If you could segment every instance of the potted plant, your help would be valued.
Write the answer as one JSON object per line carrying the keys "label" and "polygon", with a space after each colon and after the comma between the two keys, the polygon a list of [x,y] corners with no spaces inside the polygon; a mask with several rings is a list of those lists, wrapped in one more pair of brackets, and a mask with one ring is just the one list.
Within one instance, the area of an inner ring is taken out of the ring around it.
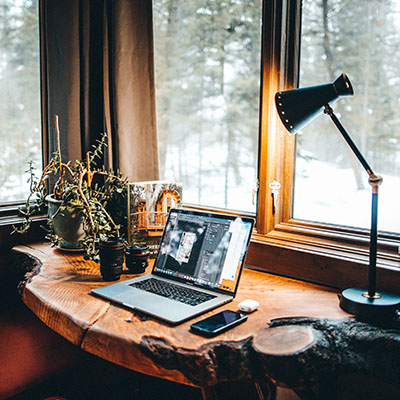
{"label": "potted plant", "polygon": [[[111,205],[122,199],[126,190],[126,181],[119,172],[106,171],[104,166],[99,167],[97,163],[106,145],[106,134],[104,133],[93,149],[86,154],[86,160],[64,163],[61,158],[60,135],[58,120],[56,115],[57,150],[39,178],[36,177],[32,163],[29,164],[30,184],[30,192],[24,208],[20,210],[25,219],[21,226],[14,226],[14,232],[23,233],[30,228],[33,216],[43,212],[48,204],[47,223],[47,236],[52,245],[67,249],[78,248],[85,252],[85,258],[98,259],[98,245],[100,240],[106,237],[121,237],[121,225],[111,209]],[[53,176],[55,181],[51,194],[49,192],[50,180]]]}

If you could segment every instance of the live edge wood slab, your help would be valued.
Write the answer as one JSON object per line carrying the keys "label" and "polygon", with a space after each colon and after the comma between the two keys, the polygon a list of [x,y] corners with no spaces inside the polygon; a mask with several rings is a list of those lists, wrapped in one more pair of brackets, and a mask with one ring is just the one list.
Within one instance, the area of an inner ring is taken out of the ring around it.
{"label": "live edge wood slab", "polygon": [[[337,290],[251,270],[244,269],[237,296],[234,301],[218,309],[236,309],[239,302],[248,298],[257,300],[260,304],[259,310],[249,315],[248,321],[210,340],[188,332],[190,324],[216,312],[215,310],[177,326],[171,326],[152,318],[144,316],[91,295],[91,289],[108,284],[102,281],[98,263],[85,261],[80,254],[58,251],[45,243],[13,248],[14,253],[26,266],[27,272],[25,281],[21,283],[21,294],[24,302],[44,323],[74,344],[88,352],[117,364],[142,373],[204,388],[225,381],[271,382],[300,391],[339,371],[361,373],[396,384],[400,384],[400,333],[398,323],[394,322],[389,326],[376,326],[356,320],[340,309],[338,305]],[[123,274],[121,279],[132,278],[130,274]]]}

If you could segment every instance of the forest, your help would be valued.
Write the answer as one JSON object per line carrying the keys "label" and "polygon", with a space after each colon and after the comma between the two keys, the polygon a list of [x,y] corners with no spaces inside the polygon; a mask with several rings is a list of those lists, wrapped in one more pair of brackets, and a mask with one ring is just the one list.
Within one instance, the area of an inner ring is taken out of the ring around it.
{"label": "forest", "polygon": [[37,169],[42,169],[41,134],[39,51],[38,4],[37,0],[0,0],[0,91],[1,95],[0,110],[0,146],[2,154],[0,161],[0,202],[24,200],[29,186],[27,180],[29,175],[24,172],[28,170],[28,162],[32,161]]}
{"label": "forest", "polygon": [[[159,140],[160,168],[165,178],[182,182],[184,201],[200,204],[243,209],[254,209],[250,197],[244,199],[250,204],[241,204],[243,196],[250,193],[256,182],[258,130],[262,2],[258,0],[235,1],[209,0],[204,1],[154,0],[153,4],[155,47],[157,112],[157,120]],[[231,204],[234,198],[237,204]]]}
{"label": "forest", "polygon": [[[253,189],[256,183],[259,122],[260,60],[261,47],[262,1],[232,0],[154,0],[154,22],[157,96],[157,118],[162,170],[165,178],[183,182],[185,202],[251,211],[255,211],[255,205],[251,202]],[[304,87],[332,82],[342,73],[346,73],[351,80],[355,93],[352,97],[341,99],[333,105],[334,110],[373,168],[382,175],[398,176],[400,172],[400,135],[397,112],[400,99],[400,6],[397,0],[304,0],[302,6],[301,52],[299,86]],[[297,154],[296,181],[297,193],[307,190],[301,185],[307,180],[308,187],[318,187],[318,182],[311,183],[312,169],[318,169],[321,163],[333,171],[347,171],[355,202],[359,191],[369,190],[366,175],[329,119],[320,116],[297,137]],[[302,193],[300,204],[309,201],[311,196]]]}
{"label": "forest", "polygon": [[[256,187],[259,126],[262,0],[153,0],[156,94],[161,178],[183,183],[183,202],[255,212],[256,206],[252,199],[252,190]],[[400,105],[400,3],[395,0],[303,0],[302,12],[301,52],[299,86],[303,87],[332,82],[343,72],[349,76],[354,89],[354,96],[339,100],[332,107],[375,171],[396,184],[400,171],[400,130],[396,111]],[[25,172],[31,159],[39,169],[41,164],[41,143],[38,14],[38,0],[0,0],[0,88],[3,100],[0,105],[0,140],[3,156],[0,160],[1,202],[24,198],[23,190],[27,185]],[[297,137],[295,192],[295,215],[309,199],[304,195],[308,188],[318,186],[317,182],[312,183],[313,176],[320,166],[345,173],[355,199],[359,193],[369,189],[365,173],[352,156],[329,118],[320,116]],[[299,218],[309,218],[300,211]],[[325,180],[337,179],[334,175]]]}
{"label": "forest", "polygon": [[[300,87],[332,82],[343,72],[348,75],[354,90],[354,96],[342,98],[331,106],[375,173],[383,176],[383,183],[380,189],[379,230],[400,232],[400,216],[392,211],[397,209],[398,188],[400,184],[400,130],[398,113],[400,98],[400,3],[395,0],[324,0],[312,1],[303,1]],[[303,134],[297,137],[296,177],[293,216],[297,218],[358,227],[369,228],[370,224],[371,191],[367,174],[344,141],[339,132],[327,116],[321,115],[303,130]]]}
{"label": "forest", "polygon": [[[333,106],[336,112],[341,115],[342,122],[371,164],[381,173],[400,174],[400,134],[399,119],[396,112],[399,108],[400,96],[400,60],[398,56],[400,48],[400,13],[399,2],[395,0],[321,0],[314,2],[304,1],[300,86],[311,86],[317,84],[332,82],[343,72],[348,74],[354,90],[354,96],[342,99]],[[337,145],[343,141],[334,129],[330,129],[331,123],[328,118],[319,129],[326,141],[326,130],[329,137],[329,145],[320,147],[320,142],[312,135],[301,135],[300,148],[305,148],[313,154],[317,154],[320,160],[335,162],[342,167],[347,167],[349,158],[347,154],[338,160],[338,153],[342,153],[342,147]],[[311,128],[316,131],[315,124]]]}

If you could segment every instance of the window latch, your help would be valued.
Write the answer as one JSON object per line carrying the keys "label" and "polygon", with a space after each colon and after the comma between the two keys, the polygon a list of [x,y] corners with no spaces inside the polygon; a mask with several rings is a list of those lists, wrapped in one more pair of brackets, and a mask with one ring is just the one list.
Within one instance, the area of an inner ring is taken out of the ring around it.
{"label": "window latch", "polygon": [[259,181],[257,178],[256,185],[257,186],[252,189],[252,205],[255,205],[256,196],[259,189]]}
{"label": "window latch", "polygon": [[274,215],[277,208],[279,191],[281,187],[281,184],[276,180],[275,180],[269,184],[269,188],[270,188],[272,192],[271,194],[273,198],[273,205],[272,212]]}

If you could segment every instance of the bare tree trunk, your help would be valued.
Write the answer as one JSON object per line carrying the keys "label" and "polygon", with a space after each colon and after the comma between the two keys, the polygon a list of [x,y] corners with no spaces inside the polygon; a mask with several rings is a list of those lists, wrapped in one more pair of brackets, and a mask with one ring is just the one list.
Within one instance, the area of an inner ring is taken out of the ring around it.
{"label": "bare tree trunk", "polygon": [[[326,57],[326,63],[330,80],[333,81],[336,79],[335,72],[336,71],[334,63],[334,59],[332,55],[331,46],[330,33],[328,23],[329,16],[328,11],[329,9],[328,0],[323,0],[322,3],[323,32],[323,46]],[[356,183],[357,189],[360,190],[364,188],[363,182],[358,162],[354,156],[350,149],[348,149],[350,164],[353,171]]]}
{"label": "bare tree trunk", "polygon": [[[170,77],[172,69],[171,61],[174,57],[174,41],[171,39],[176,35],[174,34],[176,27],[177,11],[178,5],[176,0],[169,0],[168,5],[167,36],[165,54],[165,80],[168,81]],[[170,124],[171,106],[171,102],[169,96],[166,96],[158,111],[162,113],[162,118],[158,118],[159,124],[159,153],[160,171],[165,171],[166,167],[167,140],[163,140],[163,136],[169,133],[171,128]],[[159,122],[163,121],[163,123]]]}
{"label": "bare tree trunk", "polygon": [[335,80],[335,71],[332,53],[331,50],[329,26],[328,25],[328,0],[322,0],[322,8],[323,16],[322,14],[323,22],[323,46],[326,57],[326,61],[329,75],[331,81]]}
{"label": "bare tree trunk", "polygon": [[[363,117],[361,118],[360,131],[359,133],[360,137],[360,150],[364,155],[367,151],[367,136],[369,120],[368,119],[368,106],[369,84],[369,79],[364,79],[363,92],[362,113]],[[365,49],[365,58],[364,67],[366,74],[370,67],[370,52],[367,46]],[[367,21],[368,27],[367,25],[368,36],[371,37],[371,18],[370,20],[371,10],[370,4],[371,3],[367,2],[367,12],[368,16]],[[355,175],[358,190],[361,190],[365,188],[365,180],[360,177],[360,173]]]}
{"label": "bare tree trunk", "polygon": [[198,138],[198,170],[197,177],[198,197],[198,204],[201,204],[202,190],[202,156],[203,140],[203,136],[201,128],[199,131]]}

